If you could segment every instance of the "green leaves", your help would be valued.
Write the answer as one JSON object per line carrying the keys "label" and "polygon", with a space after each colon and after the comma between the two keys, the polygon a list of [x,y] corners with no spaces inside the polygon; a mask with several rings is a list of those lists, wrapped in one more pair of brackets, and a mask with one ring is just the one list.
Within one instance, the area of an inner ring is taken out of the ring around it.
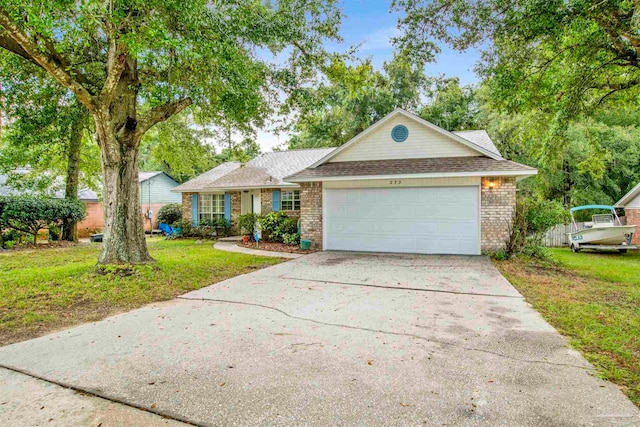
{"label": "green leaves", "polygon": [[0,198],[0,226],[9,228],[31,234],[35,237],[39,230],[47,227],[52,224],[59,225],[64,221],[78,221],[83,219],[86,213],[84,204],[78,200],[49,198],[30,196],[10,196]]}

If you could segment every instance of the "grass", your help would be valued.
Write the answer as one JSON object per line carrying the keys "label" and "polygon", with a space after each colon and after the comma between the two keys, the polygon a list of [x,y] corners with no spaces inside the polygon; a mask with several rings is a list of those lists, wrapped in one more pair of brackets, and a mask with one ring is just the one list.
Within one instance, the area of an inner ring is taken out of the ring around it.
{"label": "grass", "polygon": [[211,243],[195,244],[194,240],[178,240],[148,239],[149,250],[156,260],[155,264],[136,266],[130,276],[121,276],[117,273],[97,274],[95,267],[100,248],[95,244],[81,244],[68,247],[14,251],[0,253],[0,345],[4,345],[44,334],[53,330],[99,319],[153,302],[171,299],[179,295],[237,275],[280,262],[277,258],[260,257],[219,251],[213,248]]}
{"label": "grass", "polygon": [[626,254],[581,252],[576,255],[567,249],[550,249],[554,263],[550,265],[539,264],[530,260],[516,259],[505,261],[495,261],[496,265],[507,278],[542,315],[561,333],[569,338],[571,345],[582,353],[596,368],[600,376],[617,384],[636,405],[640,406],[640,252],[630,252]]}

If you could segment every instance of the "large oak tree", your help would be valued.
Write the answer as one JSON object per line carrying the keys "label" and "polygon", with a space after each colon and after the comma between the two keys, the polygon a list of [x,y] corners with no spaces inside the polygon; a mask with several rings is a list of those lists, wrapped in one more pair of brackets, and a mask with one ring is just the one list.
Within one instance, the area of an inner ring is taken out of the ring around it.
{"label": "large oak tree", "polygon": [[[322,42],[325,37],[336,38],[342,11],[330,0],[275,0],[271,2],[254,0],[220,1],[197,0],[58,0],[46,1],[17,0],[0,5],[0,46],[40,67],[73,93],[93,117],[102,163],[105,215],[105,237],[99,263],[135,263],[151,261],[145,242],[139,205],[138,160],[141,137],[152,127],[196,103],[212,118],[247,124],[268,114],[274,102],[312,73],[309,65],[322,59]],[[266,61],[269,53],[288,53],[288,61]]]}

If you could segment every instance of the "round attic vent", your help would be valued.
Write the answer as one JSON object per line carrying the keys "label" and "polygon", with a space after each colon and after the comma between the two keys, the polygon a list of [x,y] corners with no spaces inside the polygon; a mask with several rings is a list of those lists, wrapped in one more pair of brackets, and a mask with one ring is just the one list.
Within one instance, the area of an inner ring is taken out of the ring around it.
{"label": "round attic vent", "polygon": [[404,142],[408,137],[409,132],[407,127],[403,125],[397,125],[392,129],[391,134],[393,140],[397,142]]}

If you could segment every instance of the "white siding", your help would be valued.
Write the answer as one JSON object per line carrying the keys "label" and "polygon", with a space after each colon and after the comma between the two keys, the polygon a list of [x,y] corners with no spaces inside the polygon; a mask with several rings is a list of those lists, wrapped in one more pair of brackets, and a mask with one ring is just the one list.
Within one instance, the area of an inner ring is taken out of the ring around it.
{"label": "white siding", "polygon": [[345,181],[327,181],[323,182],[323,188],[375,188],[398,187],[436,187],[463,186],[480,185],[481,181],[481,177],[449,177],[445,178],[423,178],[401,179],[392,179],[353,180]]}
{"label": "white siding", "polygon": [[625,208],[640,208],[640,194],[628,202],[625,206]]}
{"label": "white siding", "polygon": [[[482,154],[415,121],[399,114],[385,123],[330,160],[330,162],[379,160],[392,159],[423,158],[456,157],[481,156]],[[409,129],[409,137],[403,142],[395,142],[391,136],[391,130],[400,123]]]}

